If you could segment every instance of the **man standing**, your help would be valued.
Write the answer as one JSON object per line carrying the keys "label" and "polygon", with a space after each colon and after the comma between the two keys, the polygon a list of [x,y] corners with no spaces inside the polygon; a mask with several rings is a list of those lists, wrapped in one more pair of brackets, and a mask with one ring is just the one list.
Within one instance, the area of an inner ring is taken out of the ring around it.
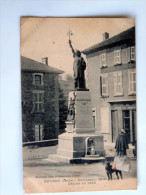
{"label": "man standing", "polygon": [[72,50],[73,55],[74,59],[73,67],[74,73],[75,85],[75,89],[77,88],[81,89],[85,89],[85,79],[84,72],[86,68],[86,64],[83,58],[82,56],[81,58],[81,52],[78,50],[75,52],[72,46],[71,41],[72,40],[69,40],[69,44]]}

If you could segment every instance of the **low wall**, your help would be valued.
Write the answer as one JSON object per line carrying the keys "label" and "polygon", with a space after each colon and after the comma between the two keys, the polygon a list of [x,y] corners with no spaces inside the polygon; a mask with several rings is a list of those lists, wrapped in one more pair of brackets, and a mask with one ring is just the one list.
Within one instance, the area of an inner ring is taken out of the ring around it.
{"label": "low wall", "polygon": [[53,146],[58,144],[58,139],[52,139],[50,140],[45,140],[39,141],[25,142],[23,143],[23,147],[28,146],[37,146],[41,147],[48,146]]}

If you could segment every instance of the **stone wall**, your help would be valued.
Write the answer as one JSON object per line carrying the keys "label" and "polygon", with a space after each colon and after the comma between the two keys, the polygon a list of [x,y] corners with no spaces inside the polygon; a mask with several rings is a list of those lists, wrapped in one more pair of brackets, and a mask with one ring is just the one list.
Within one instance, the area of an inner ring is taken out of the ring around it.
{"label": "stone wall", "polygon": [[[23,71],[21,75],[22,89],[22,117],[23,137],[23,141],[35,141],[35,125],[39,124],[43,125],[44,132],[43,135],[43,139],[53,139],[58,137],[59,127],[59,108],[58,87],[58,76],[57,74],[47,73],[43,73],[43,85],[41,86],[37,86],[33,84],[33,72],[25,72]],[[44,108],[42,112],[34,112],[33,109],[34,104],[33,103],[33,94],[34,90],[35,92],[39,91],[43,92],[43,108]]]}

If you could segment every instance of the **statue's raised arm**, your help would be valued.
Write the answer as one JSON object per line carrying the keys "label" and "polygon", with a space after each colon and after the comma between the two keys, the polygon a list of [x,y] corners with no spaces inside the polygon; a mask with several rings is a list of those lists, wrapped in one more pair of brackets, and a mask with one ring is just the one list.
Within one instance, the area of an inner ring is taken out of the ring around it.
{"label": "statue's raised arm", "polygon": [[75,52],[72,46],[71,40],[69,40],[69,45],[72,51],[73,55],[74,56],[75,56]]}

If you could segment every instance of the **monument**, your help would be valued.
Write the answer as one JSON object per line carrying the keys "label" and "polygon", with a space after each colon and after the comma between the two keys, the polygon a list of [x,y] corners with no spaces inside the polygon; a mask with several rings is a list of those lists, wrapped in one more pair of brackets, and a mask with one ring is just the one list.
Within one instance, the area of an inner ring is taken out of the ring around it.
{"label": "monument", "polygon": [[66,128],[65,130],[66,132],[60,135],[58,141],[57,158],[61,159],[66,162],[70,162],[74,159],[82,158],[91,156],[94,157],[104,156],[105,153],[103,141],[103,136],[99,134],[96,133],[96,128],[94,127],[92,110],[91,99],[91,95],[89,89],[86,89],[84,72],[86,68],[86,64],[79,50],[75,51],[73,48],[72,43],[70,39],[70,31],[69,34],[69,45],[71,48],[73,54],[74,60],[73,66],[74,76],[74,91],[69,92],[68,107],[68,115],[66,123]]}

